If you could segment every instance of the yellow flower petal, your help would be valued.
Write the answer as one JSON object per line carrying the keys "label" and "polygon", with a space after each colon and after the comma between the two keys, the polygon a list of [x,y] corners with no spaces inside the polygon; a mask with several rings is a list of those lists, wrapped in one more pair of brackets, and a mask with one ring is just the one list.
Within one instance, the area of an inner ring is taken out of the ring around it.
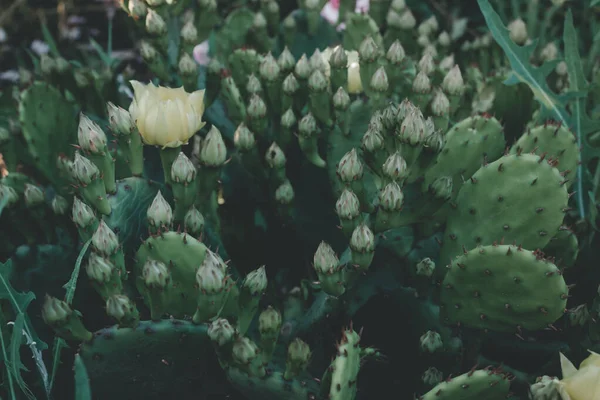
{"label": "yellow flower petal", "polygon": [[600,368],[595,366],[591,366],[586,368],[582,368],[573,375],[566,379],[563,379],[565,389],[571,398],[573,400],[598,400],[600,397]]}
{"label": "yellow flower petal", "polygon": [[560,360],[563,379],[563,380],[572,376],[576,374],[577,370],[570,360],[562,353],[560,353]]}
{"label": "yellow flower petal", "polygon": [[592,366],[599,367],[600,367],[600,354],[594,352],[590,350],[587,351],[590,353],[590,356],[583,361],[580,365],[580,369]]}

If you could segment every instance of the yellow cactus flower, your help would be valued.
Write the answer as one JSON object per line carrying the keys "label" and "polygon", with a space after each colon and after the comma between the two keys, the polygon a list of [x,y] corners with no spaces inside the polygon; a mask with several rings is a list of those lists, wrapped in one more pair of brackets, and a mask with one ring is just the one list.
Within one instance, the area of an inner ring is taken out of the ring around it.
{"label": "yellow cactus flower", "polygon": [[[348,82],[346,90],[350,94],[357,94],[363,92],[362,80],[361,82],[360,74],[359,55],[357,51],[345,51],[348,59],[348,76],[347,78]],[[321,54],[325,62],[326,68],[325,74],[328,79],[330,76],[330,67],[329,60],[335,48],[329,47],[324,50]]]}
{"label": "yellow cactus flower", "polygon": [[163,148],[175,148],[187,143],[194,134],[206,124],[201,120],[204,112],[204,90],[195,91],[188,94],[183,87],[177,88],[171,88],[156,86],[151,83],[146,85],[138,81],[130,81],[134,90],[134,98],[129,109],[130,114],[142,137],[145,144],[161,146]]}
{"label": "yellow cactus flower", "polygon": [[560,356],[563,379],[560,381],[559,392],[564,400],[596,400],[600,398],[600,354],[590,351],[591,355],[583,361],[578,370],[561,352]]}

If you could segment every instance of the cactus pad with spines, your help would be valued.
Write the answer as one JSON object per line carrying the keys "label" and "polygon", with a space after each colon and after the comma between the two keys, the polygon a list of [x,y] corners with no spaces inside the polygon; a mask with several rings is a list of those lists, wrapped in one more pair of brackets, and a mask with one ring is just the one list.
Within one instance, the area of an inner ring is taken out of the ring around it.
{"label": "cactus pad with spines", "polygon": [[511,154],[516,154],[519,152],[526,153],[533,152],[539,155],[545,154],[547,158],[553,158],[559,161],[557,168],[564,173],[565,178],[569,179],[568,186],[572,184],[576,176],[576,171],[579,159],[579,152],[577,143],[577,139],[565,126],[550,124],[545,124],[528,130],[517,141],[511,148]]}
{"label": "cactus pad with spines", "polygon": [[567,268],[572,266],[575,262],[579,254],[579,242],[575,233],[567,227],[564,226],[559,229],[557,233],[543,249],[544,253],[549,257],[553,257],[556,261],[557,265],[562,268]]}
{"label": "cactus pad with spines", "polygon": [[[211,342],[206,333],[207,329],[206,325],[195,325],[188,321],[172,320],[142,321],[135,329],[111,327],[96,332],[92,341],[81,344],[79,353],[87,369],[94,398],[138,398],[141,392],[146,399],[183,398],[190,393],[195,393],[197,399],[221,398],[227,394],[226,376],[214,373],[219,371],[218,364]],[[211,379],[203,379],[202,375],[210,374]]]}
{"label": "cactus pad with spines", "polygon": [[186,315],[194,315],[197,305],[195,300],[198,292],[196,281],[196,270],[203,263],[206,253],[206,246],[188,234],[170,231],[149,238],[142,243],[136,255],[136,264],[134,269],[136,278],[136,284],[139,291],[148,303],[148,291],[142,279],[142,270],[147,260],[154,260],[164,263],[168,268],[171,275],[170,282],[166,290],[167,302],[165,311],[177,318],[181,318]]}
{"label": "cactus pad with spines", "polygon": [[69,183],[62,181],[57,165],[56,160],[59,154],[73,151],[73,144],[77,142],[77,127],[76,110],[61,94],[58,90],[47,84],[40,82],[35,82],[21,93],[21,99],[19,105],[19,117],[23,136],[33,160],[40,172],[62,192]]}
{"label": "cactus pad with spines", "polygon": [[361,361],[360,335],[351,328],[342,331],[342,338],[337,347],[337,354],[330,367],[331,373],[331,381],[329,393],[329,400],[335,400],[354,399],[357,391],[357,379]]}
{"label": "cactus pad with spines", "polygon": [[568,204],[568,195],[564,179],[556,168],[548,161],[536,155],[524,154],[504,156],[494,162],[481,167],[471,178],[465,181],[457,197],[455,207],[450,210],[440,258],[444,263],[462,253],[464,249],[469,250],[478,245],[487,245],[496,242],[515,243],[525,248],[534,250],[543,248],[557,232],[563,221],[565,210]]}
{"label": "cactus pad with spines", "polygon": [[425,173],[425,184],[429,185],[439,177],[448,176],[452,177],[453,198],[456,198],[463,181],[469,178],[487,161],[495,160],[503,154],[505,143],[502,127],[495,118],[487,116],[474,116],[463,120],[452,127],[445,135],[445,144],[434,165]]}
{"label": "cactus pad with spines", "polygon": [[441,319],[448,324],[459,324],[478,329],[488,329],[501,332],[515,332],[522,328],[528,330],[544,329],[557,320],[563,315],[567,301],[568,291],[564,278],[557,267],[551,262],[543,258],[540,252],[533,252],[513,245],[491,245],[476,248],[457,258],[450,266],[441,287]]}
{"label": "cactus pad with spines", "polygon": [[510,381],[506,374],[496,372],[492,370],[475,370],[444,381],[435,386],[432,390],[417,399],[422,400],[477,400],[481,399],[492,400],[503,400],[508,397],[510,388]]}

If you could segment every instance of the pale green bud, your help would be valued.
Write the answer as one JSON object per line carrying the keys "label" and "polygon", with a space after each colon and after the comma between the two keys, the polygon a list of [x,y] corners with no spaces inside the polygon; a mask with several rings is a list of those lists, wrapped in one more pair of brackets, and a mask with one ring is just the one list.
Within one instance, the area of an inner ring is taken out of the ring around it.
{"label": "pale green bud", "polygon": [[299,123],[298,130],[300,135],[305,137],[309,137],[313,135],[317,132],[317,124],[316,120],[310,112],[301,119]]}
{"label": "pale green bud", "polygon": [[285,112],[284,112],[281,118],[281,123],[282,127],[284,127],[288,129],[292,128],[296,123],[297,121],[296,117],[292,108],[290,108]]}
{"label": "pale green bud", "polygon": [[252,295],[255,296],[263,293],[266,288],[268,283],[266,273],[265,266],[261,266],[261,267],[248,273],[245,280],[244,279],[243,287],[249,290]]}
{"label": "pale green bud", "polygon": [[394,181],[401,181],[407,178],[409,173],[408,167],[405,159],[401,156],[400,152],[395,152],[394,154],[390,155],[384,163],[383,168],[383,172],[386,177]]}
{"label": "pale green bud", "polygon": [[266,152],[265,159],[270,168],[276,169],[280,169],[285,168],[286,162],[286,157],[282,149],[278,146],[276,142],[273,142],[272,144]]}
{"label": "pale green bud", "polygon": [[270,52],[269,52],[260,65],[259,69],[260,77],[266,81],[271,82],[275,81],[279,78],[280,74],[280,68],[277,62],[274,58]]}
{"label": "pale green bud", "polygon": [[205,223],[204,217],[202,215],[193,205],[192,207],[186,214],[184,218],[184,229],[188,232],[195,237],[199,237],[203,231]]}
{"label": "pale green bud", "polygon": [[38,206],[44,203],[45,198],[44,193],[38,186],[29,183],[25,183],[24,188],[24,198],[26,206],[30,208]]}
{"label": "pale green bud", "polygon": [[294,72],[297,78],[302,79],[308,79],[312,71],[312,69],[309,62],[307,56],[306,58],[306,54],[303,54],[296,64],[294,70]]}
{"label": "pale green bud", "polygon": [[258,320],[259,326],[259,331],[261,335],[269,334],[270,335],[275,335],[279,333],[282,323],[282,317],[280,312],[271,306],[267,306],[269,307],[260,313]]}
{"label": "pale green bud", "polygon": [[214,294],[223,291],[226,287],[226,277],[221,269],[211,263],[203,263],[198,269],[196,273],[196,282],[200,291],[204,293]]}
{"label": "pale green bud", "polygon": [[401,210],[402,208],[404,197],[403,193],[400,187],[396,182],[392,181],[385,186],[384,189],[380,191],[379,196],[380,207],[385,211],[392,212],[396,212]]}
{"label": "pale green bud", "polygon": [[107,102],[107,109],[108,117],[111,129],[116,135],[129,135],[134,128],[134,124],[128,111],[116,105],[111,102]]}
{"label": "pale green bud", "polygon": [[87,117],[84,113],[80,113],[80,116],[78,130],[78,142],[80,147],[86,152],[94,154],[101,154],[106,150],[107,138],[100,126]]}
{"label": "pale green bud", "polygon": [[357,196],[352,191],[348,189],[344,189],[342,193],[336,203],[336,212],[339,218],[345,220],[352,220],[359,217],[361,215],[360,208],[360,202]]}
{"label": "pale green bud", "polygon": [[215,320],[209,325],[207,333],[211,341],[215,342],[218,346],[222,346],[230,342],[233,338],[235,334],[235,329],[231,325],[228,320],[222,318]]}
{"label": "pale green bud", "polygon": [[510,23],[508,26],[510,39],[514,41],[517,44],[522,46],[527,42],[528,36],[527,27],[525,23],[522,19],[518,18]]}
{"label": "pale green bud", "polygon": [[335,109],[341,111],[345,111],[349,107],[351,99],[350,99],[349,95],[346,90],[342,87],[340,86],[336,92],[333,97],[333,104]]}
{"label": "pale green bud", "polygon": [[337,167],[337,174],[341,181],[345,183],[349,183],[353,181],[358,180],[362,178],[364,172],[362,163],[355,148],[345,154],[340,161]]}
{"label": "pale green bud", "polygon": [[263,99],[258,94],[254,94],[251,98],[247,108],[248,116],[254,119],[259,119],[264,118],[267,114],[267,106]]}
{"label": "pale green bud", "polygon": [[161,36],[167,34],[167,27],[166,23],[162,17],[154,10],[150,9],[147,13],[145,22],[147,32],[152,35],[157,36]]}
{"label": "pale green bud", "polygon": [[416,264],[416,274],[419,276],[430,277],[432,276],[436,266],[434,262],[429,258],[425,258],[420,261],[420,262]]}
{"label": "pale green bud", "polygon": [[243,123],[241,123],[236,130],[234,134],[234,144],[237,149],[243,152],[249,151],[255,147],[256,143],[255,135],[251,132],[249,128]]}
{"label": "pale green bud", "polygon": [[196,169],[194,165],[191,160],[187,157],[183,151],[178,154],[178,156],[171,166],[171,177],[174,182],[181,183],[191,183],[196,177]]}
{"label": "pale green bud", "polygon": [[76,225],[80,228],[86,228],[92,225],[97,219],[94,210],[75,196],[74,198],[72,210],[72,218]]}
{"label": "pale green bud", "polygon": [[289,50],[287,46],[286,46],[280,55],[277,61],[279,67],[281,72],[285,74],[289,74],[293,71],[296,64],[296,60],[292,54]]}
{"label": "pale green bud", "polygon": [[319,245],[314,255],[313,260],[313,266],[317,273],[328,274],[338,269],[339,259],[330,245],[326,242],[322,241]]}
{"label": "pale green bud", "polygon": [[195,45],[198,41],[198,32],[193,22],[193,20],[186,22],[181,30],[180,35],[184,43]]}
{"label": "pale green bud", "polygon": [[287,95],[292,96],[299,88],[300,87],[298,82],[294,75],[295,74],[290,73],[284,80],[282,86],[283,92]]}
{"label": "pale green bud", "polygon": [[401,63],[405,59],[406,55],[405,51],[401,44],[399,40],[395,40],[390,46],[386,55],[387,60],[392,64],[397,65]]}
{"label": "pale green bud", "polygon": [[254,74],[250,74],[252,75],[249,75],[248,80],[246,86],[246,91],[250,94],[252,95],[257,94],[259,95],[263,90],[262,85],[259,79]]}
{"label": "pale green bud", "polygon": [[295,197],[295,193],[293,188],[289,180],[287,180],[277,188],[275,192],[275,198],[278,203],[281,204],[287,205],[292,203]]}
{"label": "pale green bud", "polygon": [[66,302],[50,296],[46,294],[45,300],[42,306],[42,317],[45,323],[51,326],[61,325],[67,322],[73,311]]}
{"label": "pale green bud", "polygon": [[207,135],[203,142],[200,154],[200,161],[205,165],[211,167],[220,167],[226,162],[227,150],[220,131],[213,125]]}
{"label": "pale green bud", "polygon": [[136,19],[142,18],[142,17],[146,16],[147,12],[147,7],[143,0],[129,0],[128,7],[130,17],[131,16]]}
{"label": "pale green bud", "polygon": [[159,261],[148,259],[145,263],[142,270],[142,278],[145,284],[148,288],[165,289],[170,281],[170,274],[165,264]]}
{"label": "pale green bud", "polygon": [[380,53],[378,48],[375,42],[371,36],[367,36],[361,43],[358,50],[359,56],[361,61],[370,62],[374,62],[378,58]]}
{"label": "pale green bud", "polygon": [[95,232],[92,237],[92,245],[96,252],[105,257],[110,257],[118,251],[119,245],[118,239],[116,235],[108,226],[103,220],[101,220],[96,231]]}
{"label": "pale green bud", "polygon": [[240,364],[244,365],[248,364],[259,355],[259,350],[255,343],[248,338],[244,337],[239,337],[234,343],[232,349],[232,354],[234,361]]}
{"label": "pale green bud", "polygon": [[439,333],[430,330],[423,334],[420,339],[420,343],[421,349],[425,352],[429,353],[433,353],[442,348],[443,344],[441,336]]}
{"label": "pale green bud", "polygon": [[53,212],[57,215],[64,215],[67,211],[69,207],[67,200],[63,197],[59,195],[55,195],[51,203],[51,205]]}
{"label": "pale green bud", "polygon": [[160,190],[155,197],[153,201],[147,210],[147,218],[149,223],[152,227],[159,228],[169,228],[173,221],[173,212],[171,207],[167,201],[163,197]]}
{"label": "pale green bud", "polygon": [[181,57],[178,64],[178,69],[179,73],[183,76],[190,77],[194,77],[198,72],[198,65],[194,59],[188,54],[184,53]]}
{"label": "pale green bud", "polygon": [[111,261],[101,256],[94,252],[92,252],[89,257],[88,262],[86,266],[86,273],[90,279],[99,283],[108,283],[111,279],[115,266]]}

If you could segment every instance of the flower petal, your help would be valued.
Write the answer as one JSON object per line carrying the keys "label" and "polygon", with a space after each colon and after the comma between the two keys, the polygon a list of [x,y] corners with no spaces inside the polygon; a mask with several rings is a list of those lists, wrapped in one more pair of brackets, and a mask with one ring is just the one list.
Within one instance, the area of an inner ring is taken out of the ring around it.
{"label": "flower petal", "polygon": [[561,371],[562,369],[563,380],[568,378],[576,374],[577,370],[570,360],[561,352],[560,355]]}

